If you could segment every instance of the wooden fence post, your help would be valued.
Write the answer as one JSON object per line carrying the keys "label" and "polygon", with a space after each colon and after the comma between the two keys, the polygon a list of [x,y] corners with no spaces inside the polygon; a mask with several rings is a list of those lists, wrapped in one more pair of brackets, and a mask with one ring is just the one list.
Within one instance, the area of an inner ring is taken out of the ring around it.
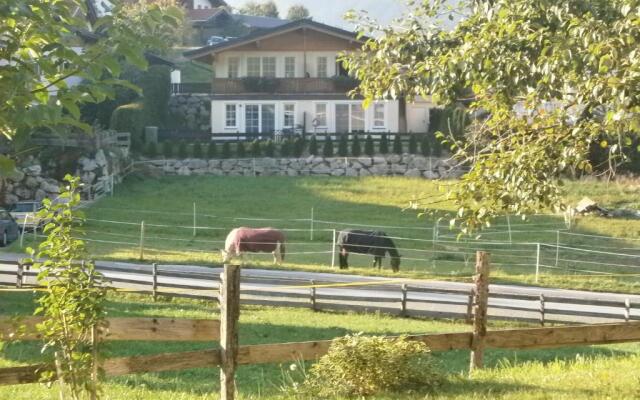
{"label": "wooden fence post", "polygon": [[310,280],[310,286],[311,284],[310,291],[310,306],[313,311],[317,311],[316,299],[316,295],[315,280]]}
{"label": "wooden fence post", "polygon": [[540,305],[539,309],[540,313],[540,325],[543,326],[545,325],[545,299],[544,294],[540,294]]}
{"label": "wooden fence post", "polygon": [[466,317],[466,323],[468,324],[472,324],[473,322],[473,305],[475,294],[475,289],[473,288],[472,287],[468,296],[467,308]]}
{"label": "wooden fence post", "polygon": [[17,289],[21,289],[23,284],[23,277],[24,267],[22,263],[23,262],[18,262],[17,266],[16,277],[16,287]]}
{"label": "wooden fence post", "polygon": [[406,284],[402,284],[401,289],[401,303],[400,314],[403,318],[407,316],[407,300],[408,288]]}
{"label": "wooden fence post", "polygon": [[153,262],[152,267],[152,289],[153,301],[155,302],[157,299],[157,264]]}
{"label": "wooden fence post", "polygon": [[475,287],[475,291],[473,309],[474,313],[473,326],[473,333],[471,346],[470,365],[470,374],[477,368],[482,368],[483,364],[484,344],[487,328],[487,314],[489,290],[489,274],[490,270],[489,259],[489,253],[478,251],[476,257],[476,274],[474,277]]}
{"label": "wooden fence post", "polygon": [[238,344],[238,323],[240,308],[240,267],[237,265],[224,265],[224,271],[220,277],[220,343],[221,351],[220,394],[220,400],[234,400],[236,392],[235,381],[235,371],[237,366]]}
{"label": "wooden fence post", "polygon": [[624,318],[625,316],[625,322],[629,322],[630,320],[630,313],[631,305],[630,300],[628,297],[625,301],[624,305],[625,307]]}

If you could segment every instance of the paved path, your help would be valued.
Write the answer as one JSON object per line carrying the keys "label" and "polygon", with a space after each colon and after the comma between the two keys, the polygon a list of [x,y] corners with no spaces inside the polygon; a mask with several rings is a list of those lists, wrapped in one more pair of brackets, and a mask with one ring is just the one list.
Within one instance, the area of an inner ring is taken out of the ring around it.
{"label": "paved path", "polygon": [[[355,300],[337,300],[346,307],[351,303],[367,303],[375,300],[374,304],[396,310],[398,306],[401,283],[409,283],[411,287],[428,289],[434,293],[410,292],[408,298],[412,310],[421,311],[435,315],[439,313],[465,314],[468,294],[473,285],[469,283],[409,279],[390,282],[390,278],[328,273],[279,270],[251,269],[242,269],[243,290],[265,291],[282,294],[281,300],[287,300],[291,296],[302,297],[309,294],[309,289],[300,285],[308,285],[311,280],[320,283],[371,283],[371,285],[324,288],[316,289],[317,297],[352,296]],[[631,303],[640,304],[640,295],[632,295],[513,285],[491,284],[490,289],[491,295],[516,294],[586,300],[619,302],[620,307],[572,304],[562,301],[547,304],[548,309],[585,314],[602,313],[618,315],[621,320],[624,315],[624,302],[628,299]],[[158,283],[163,284],[199,288],[189,292],[214,295],[222,268],[216,268],[191,265],[171,265],[163,264],[158,267],[159,274]],[[108,261],[100,261],[96,264],[108,279],[140,281],[142,285],[129,282],[113,282],[116,287],[148,290],[151,283],[151,264]],[[490,315],[535,320],[539,318],[539,302],[535,300],[524,300],[492,298],[490,302]],[[0,253],[0,271],[15,271],[15,266],[1,263],[22,259],[22,254]],[[566,322],[605,322],[608,320],[592,315],[561,317]],[[0,275],[0,283],[15,284],[15,275]],[[640,309],[631,309],[631,317],[640,319]],[[500,309],[499,307],[519,307],[523,309],[518,311]],[[447,290],[463,290],[467,293],[446,293]],[[300,306],[308,306],[308,299],[300,302]],[[178,277],[161,276],[178,273]]]}

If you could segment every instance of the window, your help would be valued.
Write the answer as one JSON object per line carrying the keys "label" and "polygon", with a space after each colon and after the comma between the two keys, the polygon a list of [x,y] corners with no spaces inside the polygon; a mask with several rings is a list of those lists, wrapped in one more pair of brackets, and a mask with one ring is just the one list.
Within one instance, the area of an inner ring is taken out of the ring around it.
{"label": "window", "polygon": [[364,132],[365,130],[364,110],[361,104],[351,104],[351,132],[356,133]]}
{"label": "window", "polygon": [[385,105],[383,104],[374,104],[373,110],[374,116],[373,120],[374,120],[373,124],[374,128],[384,128],[386,124],[385,123]]}
{"label": "window", "polygon": [[328,76],[327,67],[327,57],[318,57],[317,60],[317,77],[320,78],[325,78]]}
{"label": "window", "polygon": [[274,133],[275,129],[275,104],[262,104],[261,107],[261,122],[260,133]]}
{"label": "window", "polygon": [[336,115],[335,113],[336,128],[335,129],[336,133],[346,133],[350,132],[349,123],[350,122],[349,115],[349,104],[336,104]]}
{"label": "window", "polygon": [[245,110],[245,121],[246,125],[245,130],[246,133],[259,133],[260,129],[260,105],[246,105]]}
{"label": "window", "polygon": [[275,78],[276,76],[276,58],[274,57],[263,57],[262,60],[262,76],[268,78]]}
{"label": "window", "polygon": [[227,104],[225,108],[225,128],[236,128],[237,126],[237,108],[236,104]]}
{"label": "window", "polygon": [[294,78],[296,73],[296,58],[294,57],[285,57],[285,77],[288,78]]}
{"label": "window", "polygon": [[228,59],[228,78],[238,78],[239,76],[239,58],[237,57],[232,57]]}
{"label": "window", "polygon": [[247,76],[250,77],[260,77],[261,73],[261,64],[260,66],[261,59],[258,57],[248,57],[247,60]]}
{"label": "window", "polygon": [[283,127],[286,128],[294,128],[295,124],[295,104],[285,104],[284,107],[284,120]]}
{"label": "window", "polygon": [[273,133],[275,130],[275,104],[247,104],[245,108],[245,134]]}
{"label": "window", "polygon": [[327,125],[327,104],[325,103],[316,103],[315,108],[315,122],[317,122],[313,125],[316,127],[326,127]]}

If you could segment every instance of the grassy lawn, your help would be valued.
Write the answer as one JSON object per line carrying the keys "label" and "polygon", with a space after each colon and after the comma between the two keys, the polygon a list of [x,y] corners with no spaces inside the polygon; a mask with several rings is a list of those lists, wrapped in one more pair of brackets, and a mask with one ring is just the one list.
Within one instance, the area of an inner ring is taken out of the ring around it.
{"label": "grassy lawn", "polygon": [[[89,220],[85,228],[91,254],[98,259],[135,260],[139,259],[140,223],[145,221],[144,257],[147,262],[212,264],[220,262],[218,250],[230,228],[241,226],[272,226],[286,230],[288,241],[285,268],[303,270],[339,272],[331,269],[332,231],[362,225],[379,225],[385,228],[371,227],[393,236],[403,258],[400,276],[467,280],[473,271],[474,251],[482,249],[491,251],[494,281],[533,284],[536,262],[540,265],[540,283],[551,286],[634,292],[640,287],[637,269],[640,265],[640,221],[594,217],[580,217],[569,232],[562,217],[550,215],[532,216],[527,222],[514,217],[499,219],[478,238],[459,238],[448,227],[447,219],[453,207],[445,202],[437,212],[443,219],[438,221],[433,217],[418,218],[416,210],[403,210],[413,197],[438,192],[437,183],[420,179],[392,177],[375,177],[358,179],[310,177],[169,177],[157,179],[132,177],[116,188],[116,195],[99,201],[86,211]],[[567,184],[568,201],[573,204],[586,195],[608,207],[638,208],[640,185],[633,182],[621,183],[576,182]],[[370,268],[370,256],[352,255],[350,273],[391,275],[387,268],[378,272]],[[273,268],[270,254],[248,256],[252,266]],[[310,217],[312,207],[314,214],[314,238],[310,240]],[[196,224],[199,228],[193,237],[193,210],[196,205]],[[623,276],[601,277],[601,273],[632,274]],[[555,251],[558,239],[565,248]],[[574,234],[602,235],[607,237],[578,236]],[[15,243],[9,250],[19,251]],[[542,244],[539,256],[536,243]]]}
{"label": "grassy lawn", "polygon": [[[613,345],[530,351],[488,351],[486,355],[486,370],[480,371],[471,379],[467,379],[468,352],[462,351],[435,353],[440,368],[447,377],[445,384],[434,393],[379,396],[374,399],[421,399],[426,398],[461,399],[537,399],[638,398],[640,346],[636,344]],[[383,315],[365,315],[346,313],[313,313],[307,310],[259,307],[244,307],[241,313],[240,340],[242,344],[271,343],[333,338],[347,333],[386,334],[451,332],[468,330],[469,326],[447,321],[400,319]],[[218,369],[194,369],[189,371],[134,375],[109,379],[105,387],[104,399],[181,399],[186,400],[217,399]],[[195,318],[217,318],[217,311],[213,303],[184,300],[151,302],[146,297],[130,295],[111,297],[108,308],[110,316],[129,316]],[[286,399],[279,389],[283,381],[283,371],[288,369],[289,364],[244,366],[239,369],[238,384],[242,399]],[[208,343],[175,343],[115,342],[107,345],[105,351],[108,356],[118,356],[192,350],[214,347]],[[28,364],[40,361],[37,343],[0,343],[0,367]],[[0,387],[0,399],[56,399],[58,394],[40,385],[39,384]],[[1,293],[0,298],[0,315],[31,313],[34,307],[31,293]],[[493,328],[505,327],[505,323],[494,323]]]}

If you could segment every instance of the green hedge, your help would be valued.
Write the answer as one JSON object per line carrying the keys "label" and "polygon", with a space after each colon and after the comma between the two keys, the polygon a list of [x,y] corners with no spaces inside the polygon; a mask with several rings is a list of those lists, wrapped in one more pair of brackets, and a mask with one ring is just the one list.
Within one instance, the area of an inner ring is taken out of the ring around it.
{"label": "green hedge", "polygon": [[111,116],[110,125],[110,129],[120,132],[128,132],[131,134],[132,150],[138,152],[142,150],[143,142],[144,117],[143,112],[143,107],[142,103],[131,103],[117,107]]}

